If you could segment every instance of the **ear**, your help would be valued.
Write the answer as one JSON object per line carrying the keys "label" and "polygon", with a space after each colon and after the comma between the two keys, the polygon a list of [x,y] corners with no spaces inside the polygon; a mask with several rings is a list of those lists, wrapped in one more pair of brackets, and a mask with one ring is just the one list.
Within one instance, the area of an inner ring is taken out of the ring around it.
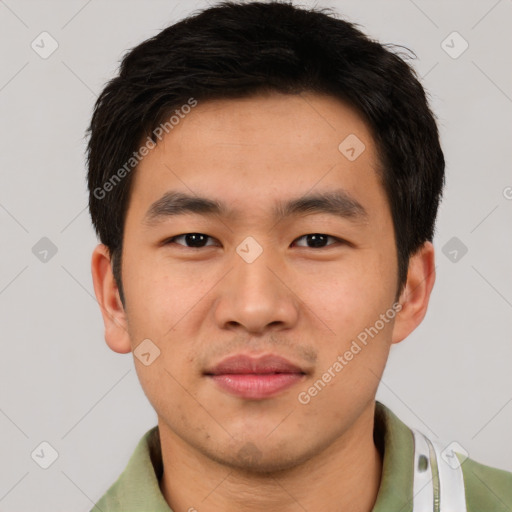
{"label": "ear", "polygon": [[131,351],[131,346],[127,328],[126,314],[120,299],[119,292],[113,274],[109,249],[103,244],[99,244],[93,251],[91,263],[91,268],[95,294],[101,310],[105,327],[105,340],[108,346],[114,351],[120,353],[127,353]]}
{"label": "ear", "polygon": [[428,306],[431,292],[433,288],[435,280],[435,265],[434,248],[431,242],[425,242],[422,246],[410,259],[406,284],[400,296],[399,303],[403,306],[395,318],[392,339],[392,343],[398,343],[407,337],[422,321],[426,313]]}

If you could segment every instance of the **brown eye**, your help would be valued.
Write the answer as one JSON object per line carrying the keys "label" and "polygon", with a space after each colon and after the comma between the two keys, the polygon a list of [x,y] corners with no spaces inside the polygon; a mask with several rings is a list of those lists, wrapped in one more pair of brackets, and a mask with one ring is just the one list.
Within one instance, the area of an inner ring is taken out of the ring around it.
{"label": "brown eye", "polygon": [[[188,248],[201,248],[211,244],[206,244],[207,240],[213,238],[209,236],[201,233],[185,233],[187,234],[178,235],[169,239],[165,243],[165,245],[175,243],[179,245],[184,245]],[[185,243],[178,242],[178,240],[183,240]]]}
{"label": "brown eye", "polygon": [[[328,239],[336,241],[342,241],[335,237],[328,235],[319,233],[310,234],[304,235],[296,240],[306,239],[306,247],[313,248],[320,248],[328,246],[334,244],[327,244]],[[304,248],[304,245],[298,245]]]}

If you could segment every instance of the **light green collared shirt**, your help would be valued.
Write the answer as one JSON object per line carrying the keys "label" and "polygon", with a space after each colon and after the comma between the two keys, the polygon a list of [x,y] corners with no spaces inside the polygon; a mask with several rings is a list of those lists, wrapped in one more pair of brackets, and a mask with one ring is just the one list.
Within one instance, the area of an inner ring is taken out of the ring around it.
{"label": "light green collared shirt", "polygon": [[[158,425],[144,433],[124,471],[101,498],[90,512],[172,512],[160,490],[159,481],[163,472],[163,467]],[[383,464],[381,481],[376,502],[371,512],[413,512],[414,443],[412,431],[387,408],[383,404],[376,402],[374,438],[383,453]],[[482,465],[468,458],[464,460],[461,467],[464,477],[464,485],[468,512],[512,512],[512,473]]]}

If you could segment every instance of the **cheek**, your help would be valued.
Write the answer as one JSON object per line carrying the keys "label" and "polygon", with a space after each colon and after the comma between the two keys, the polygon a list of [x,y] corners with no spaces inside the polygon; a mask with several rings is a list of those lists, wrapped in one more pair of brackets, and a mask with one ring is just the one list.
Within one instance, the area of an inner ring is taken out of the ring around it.
{"label": "cheek", "polygon": [[381,316],[391,309],[393,304],[395,288],[394,282],[395,274],[391,269],[389,250],[383,253],[386,257],[373,250],[359,251],[357,256],[325,267],[325,272],[304,272],[300,281],[302,285],[298,293],[308,307],[304,308],[304,315],[311,315],[311,319],[325,334],[315,342],[320,345],[321,361],[317,369],[322,374],[334,365],[338,356],[347,355],[343,363],[343,370],[337,372],[330,392],[325,394],[323,400],[329,400],[344,395],[347,389],[359,389],[364,395],[377,381],[376,375],[380,375],[388,356],[393,326],[394,310],[382,320]]}
{"label": "cheek", "polygon": [[127,311],[132,327],[145,336],[161,338],[179,321],[194,304],[198,302],[207,289],[209,282],[209,276],[204,274],[204,269],[198,272],[199,267],[169,262],[162,250],[161,255],[151,257],[133,252],[130,257],[126,257],[126,275],[123,268],[123,283],[127,300]]}
{"label": "cheek", "polygon": [[154,368],[141,366],[139,374],[142,383],[149,388],[157,388],[164,385],[168,388],[180,387],[169,373],[182,383],[192,378],[190,372],[195,362],[194,354],[202,337],[201,333],[208,310],[211,305],[208,300],[208,293],[213,283],[219,279],[218,272],[198,272],[197,267],[193,268],[173,265],[168,262],[153,262],[146,264],[141,257],[137,262],[138,267],[148,269],[137,275],[133,269],[126,296],[130,306],[127,310],[132,344],[134,348],[144,339],[149,339],[156,344],[160,353],[154,364]]}
{"label": "cheek", "polygon": [[361,253],[345,261],[327,264],[323,263],[320,271],[300,271],[300,279],[296,279],[298,294],[308,307],[328,324],[332,324],[332,329],[337,332],[335,326],[342,327],[344,333],[348,334],[345,329],[358,326],[372,320],[389,307],[394,294],[392,283],[394,278],[390,272],[388,259],[381,257],[378,253],[367,251],[366,255]]}

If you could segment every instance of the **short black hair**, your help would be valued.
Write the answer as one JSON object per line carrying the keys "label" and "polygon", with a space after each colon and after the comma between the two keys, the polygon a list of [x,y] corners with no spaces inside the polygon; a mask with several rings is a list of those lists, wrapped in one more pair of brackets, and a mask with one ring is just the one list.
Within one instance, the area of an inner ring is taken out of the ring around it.
{"label": "short black hair", "polygon": [[406,282],[409,259],[424,243],[433,239],[437,212],[443,189],[445,163],[435,118],[415,71],[394,49],[397,45],[381,44],[362,33],[355,24],[341,19],[331,9],[299,7],[285,1],[239,3],[226,0],[173,24],[129,51],[122,60],[118,76],[110,80],[96,101],[88,132],[90,136],[87,150],[89,205],[92,222],[101,242],[107,246],[112,259],[113,272],[123,305],[125,305],[121,276],[121,261],[124,225],[133,177],[138,161],[134,156],[143,140],[156,142],[155,130],[177,109],[192,102],[247,97],[274,92],[293,94],[308,92],[331,95],[356,109],[368,126],[376,144],[380,165],[379,176],[389,202],[395,233],[398,264],[397,298]]}

